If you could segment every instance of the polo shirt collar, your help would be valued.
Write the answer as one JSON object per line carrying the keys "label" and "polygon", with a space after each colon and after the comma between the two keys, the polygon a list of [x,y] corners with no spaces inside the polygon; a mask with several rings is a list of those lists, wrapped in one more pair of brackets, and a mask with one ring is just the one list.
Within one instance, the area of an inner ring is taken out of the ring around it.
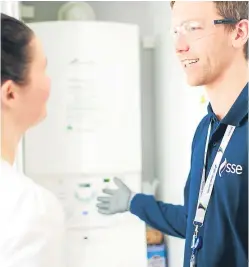
{"label": "polo shirt collar", "polygon": [[[227,114],[220,122],[220,123],[228,125],[239,126],[241,122],[245,117],[248,113],[248,82],[243,89],[239,96],[234,103]],[[209,103],[207,109],[211,119],[214,118],[218,119],[217,118],[211,107],[211,103]]]}

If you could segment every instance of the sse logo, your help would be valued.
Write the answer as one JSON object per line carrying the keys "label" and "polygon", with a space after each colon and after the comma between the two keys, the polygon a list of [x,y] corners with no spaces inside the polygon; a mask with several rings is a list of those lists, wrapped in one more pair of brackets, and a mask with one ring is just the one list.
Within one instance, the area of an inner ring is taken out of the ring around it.
{"label": "sse logo", "polygon": [[226,159],[225,159],[223,163],[220,165],[219,170],[219,176],[221,177],[223,172],[225,171],[225,172],[234,174],[235,172],[238,175],[242,174],[243,170],[242,166],[241,165],[231,164],[233,163],[228,163]]}

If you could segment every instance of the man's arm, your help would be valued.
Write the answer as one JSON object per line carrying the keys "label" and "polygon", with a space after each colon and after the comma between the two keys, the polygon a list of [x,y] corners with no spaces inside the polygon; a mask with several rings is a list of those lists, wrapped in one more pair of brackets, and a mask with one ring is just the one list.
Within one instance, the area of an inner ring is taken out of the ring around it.
{"label": "man's arm", "polygon": [[149,195],[141,194],[135,194],[134,196],[130,189],[119,179],[115,177],[114,181],[118,188],[119,189],[105,189],[102,191],[110,196],[98,197],[98,201],[100,201],[97,205],[99,212],[103,214],[109,215],[129,211],[154,228],[163,232],[170,235],[178,237],[185,238],[186,227],[187,217],[187,206],[189,190],[189,182],[190,178],[189,177],[185,186],[184,194],[185,202],[184,206],[168,204],[166,204],[156,200],[153,196]]}
{"label": "man's arm", "polygon": [[[184,238],[186,237],[186,229],[188,214],[188,207],[189,191],[191,176],[191,170],[190,170],[187,181],[185,185],[184,192],[184,205],[176,205],[165,203],[158,201],[152,196],[141,194],[135,194],[133,198],[131,199],[129,209],[131,213],[137,216],[146,223],[152,227],[166,234],[177,237]],[[203,122],[206,118],[205,116],[199,124],[196,130],[192,141],[191,152],[191,165],[192,163],[192,155],[195,145],[197,133],[202,127]]]}
{"label": "man's arm", "polygon": [[130,205],[130,212],[138,217],[146,223],[152,227],[166,234],[171,235],[176,237],[185,238],[187,219],[188,213],[187,208],[189,189],[189,182],[190,178],[188,178],[184,191],[184,199],[185,201],[184,206],[180,205],[167,204],[156,200],[154,196],[142,194],[136,194],[132,199]]}
{"label": "man's arm", "polygon": [[[128,211],[137,216],[146,223],[156,229],[162,232],[176,237],[185,238],[186,236],[186,229],[188,214],[188,204],[191,176],[191,169],[184,189],[184,206],[164,203],[156,200],[153,196],[142,194],[133,194],[129,188],[119,179],[115,178],[114,181],[118,187],[118,189],[105,189],[102,191],[109,196],[101,196],[96,199],[100,202],[97,205],[98,211],[103,214],[109,215]],[[199,124],[195,132],[192,143],[191,152],[191,166],[192,164],[192,155],[195,145],[197,133],[203,129],[204,122],[210,118],[206,115]]]}

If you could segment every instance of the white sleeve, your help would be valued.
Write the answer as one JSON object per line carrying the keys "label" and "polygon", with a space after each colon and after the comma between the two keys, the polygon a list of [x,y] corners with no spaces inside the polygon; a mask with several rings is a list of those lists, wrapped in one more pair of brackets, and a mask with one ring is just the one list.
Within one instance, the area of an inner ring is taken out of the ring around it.
{"label": "white sleeve", "polygon": [[8,231],[8,235],[5,236],[5,245],[0,252],[0,267],[66,267],[65,250],[65,238],[64,215],[61,206],[56,198],[51,194],[45,191],[45,194],[35,195],[36,199],[32,198],[27,198],[24,202],[33,201],[33,203],[27,203],[23,206],[20,212],[16,214],[16,222],[11,223]]}

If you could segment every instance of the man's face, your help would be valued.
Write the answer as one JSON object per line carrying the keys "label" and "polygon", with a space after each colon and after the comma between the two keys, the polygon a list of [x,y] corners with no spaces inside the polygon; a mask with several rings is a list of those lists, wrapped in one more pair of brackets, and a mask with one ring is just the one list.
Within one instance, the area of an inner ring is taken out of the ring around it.
{"label": "man's face", "polygon": [[176,1],[172,11],[172,26],[176,34],[175,41],[175,49],[187,76],[188,84],[192,86],[200,86],[212,83],[218,79],[222,79],[222,73],[231,63],[234,53],[229,33],[224,29],[224,25],[214,25],[213,21],[216,19],[224,19],[218,15],[215,4],[211,1],[206,2]]}

